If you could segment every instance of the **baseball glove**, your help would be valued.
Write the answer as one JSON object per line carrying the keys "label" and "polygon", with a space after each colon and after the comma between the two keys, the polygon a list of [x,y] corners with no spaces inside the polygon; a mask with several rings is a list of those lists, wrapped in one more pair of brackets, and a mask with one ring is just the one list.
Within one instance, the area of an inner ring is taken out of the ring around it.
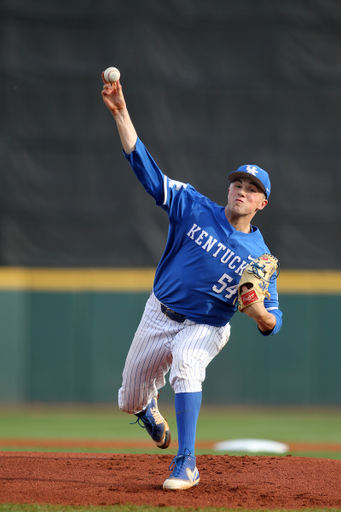
{"label": "baseball glove", "polygon": [[[277,277],[279,272],[279,264],[277,258],[269,254],[263,254],[251,262],[244,270],[239,283],[238,292],[238,308],[241,313],[244,308],[258,302],[263,302],[265,298],[271,299],[268,289],[272,276]],[[242,289],[245,285],[248,289],[246,291]]]}

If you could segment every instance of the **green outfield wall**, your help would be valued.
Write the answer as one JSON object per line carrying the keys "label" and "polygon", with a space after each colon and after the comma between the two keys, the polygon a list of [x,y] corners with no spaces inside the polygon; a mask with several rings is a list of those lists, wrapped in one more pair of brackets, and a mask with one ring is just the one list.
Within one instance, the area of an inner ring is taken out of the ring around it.
{"label": "green outfield wall", "polygon": [[[126,354],[150,292],[154,269],[129,269],[95,270],[1,268],[0,276],[0,403],[38,402],[89,403],[117,403],[117,393]],[[230,341],[208,368],[203,397],[204,403],[263,404],[316,404],[341,405],[341,348],[338,319],[341,308],[341,272],[310,272],[282,271],[278,279],[280,302],[284,320],[281,332],[273,337],[262,337],[248,317],[237,313],[231,321],[232,329]],[[163,391],[162,398],[168,401],[174,399],[168,383]]]}

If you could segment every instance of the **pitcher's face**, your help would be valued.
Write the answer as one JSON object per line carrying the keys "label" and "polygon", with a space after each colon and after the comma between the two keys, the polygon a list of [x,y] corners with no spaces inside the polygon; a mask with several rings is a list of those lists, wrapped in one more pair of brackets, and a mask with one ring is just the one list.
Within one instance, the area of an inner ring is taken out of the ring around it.
{"label": "pitcher's face", "polygon": [[244,215],[242,216],[254,215],[258,210],[262,210],[267,204],[268,202],[258,185],[250,179],[246,178],[239,178],[231,183],[229,188],[227,205],[230,212],[235,215]]}

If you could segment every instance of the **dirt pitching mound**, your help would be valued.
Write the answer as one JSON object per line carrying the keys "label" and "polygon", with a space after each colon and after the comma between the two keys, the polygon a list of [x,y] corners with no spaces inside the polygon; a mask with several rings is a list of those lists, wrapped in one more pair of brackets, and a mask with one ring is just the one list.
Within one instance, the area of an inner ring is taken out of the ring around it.
{"label": "dirt pitching mound", "polygon": [[126,504],[185,507],[190,508],[215,507],[235,508],[240,507],[254,509],[268,508],[272,509],[287,508],[341,508],[341,461],[336,460],[299,457],[229,456],[198,455],[197,463],[201,479],[198,486],[185,491],[162,491],[162,485],[169,472],[168,468],[172,460],[172,455],[93,454],[25,452],[0,452],[0,502],[31,503],[73,505],[103,505]]}

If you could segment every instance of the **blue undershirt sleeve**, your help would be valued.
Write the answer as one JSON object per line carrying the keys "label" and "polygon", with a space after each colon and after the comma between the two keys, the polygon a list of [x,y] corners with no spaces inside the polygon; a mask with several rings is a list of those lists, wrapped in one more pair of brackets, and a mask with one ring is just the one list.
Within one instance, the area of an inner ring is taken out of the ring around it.
{"label": "blue undershirt sleeve", "polygon": [[259,329],[258,329],[260,333],[264,336],[269,336],[278,333],[281,328],[282,324],[282,312],[278,309],[270,309],[272,310],[268,311],[276,317],[276,324],[272,331],[263,332]]}

